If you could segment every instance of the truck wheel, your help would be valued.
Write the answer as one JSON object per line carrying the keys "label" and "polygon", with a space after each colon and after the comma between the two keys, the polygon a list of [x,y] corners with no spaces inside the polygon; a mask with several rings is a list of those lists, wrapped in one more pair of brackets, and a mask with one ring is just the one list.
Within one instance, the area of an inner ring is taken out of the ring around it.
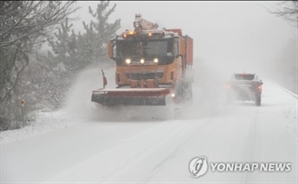
{"label": "truck wheel", "polygon": [[257,106],[261,106],[261,97],[259,96],[257,96],[255,100],[255,105]]}

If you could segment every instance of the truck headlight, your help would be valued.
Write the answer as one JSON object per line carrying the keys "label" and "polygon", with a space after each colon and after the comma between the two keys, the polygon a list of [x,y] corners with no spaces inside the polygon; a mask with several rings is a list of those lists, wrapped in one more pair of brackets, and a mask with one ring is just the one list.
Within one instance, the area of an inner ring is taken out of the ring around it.
{"label": "truck headlight", "polygon": [[146,60],[142,59],[139,61],[143,64],[145,61]]}
{"label": "truck headlight", "polygon": [[131,62],[131,60],[130,59],[126,59],[125,63],[126,62],[128,64],[132,63]]}
{"label": "truck headlight", "polygon": [[155,58],[153,61],[156,63],[158,63],[158,58]]}

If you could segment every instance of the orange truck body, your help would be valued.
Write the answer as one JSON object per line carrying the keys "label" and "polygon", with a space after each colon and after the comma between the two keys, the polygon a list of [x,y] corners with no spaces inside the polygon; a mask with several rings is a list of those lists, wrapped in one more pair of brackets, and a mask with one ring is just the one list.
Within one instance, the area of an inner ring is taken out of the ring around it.
{"label": "orange truck body", "polygon": [[[108,56],[116,62],[115,75],[115,82],[117,85],[117,89],[102,89],[94,90],[92,94],[92,101],[105,105],[165,105],[165,97],[170,94],[176,102],[184,98],[185,94],[191,92],[184,89],[190,88],[192,80],[185,77],[188,72],[191,72],[193,63],[193,39],[188,36],[184,36],[181,29],[163,29],[165,30],[152,29],[152,27],[157,27],[157,24],[150,24],[149,29],[142,28],[142,19],[138,17],[135,30],[126,30],[108,43]],[[145,22],[148,24],[149,20]]]}

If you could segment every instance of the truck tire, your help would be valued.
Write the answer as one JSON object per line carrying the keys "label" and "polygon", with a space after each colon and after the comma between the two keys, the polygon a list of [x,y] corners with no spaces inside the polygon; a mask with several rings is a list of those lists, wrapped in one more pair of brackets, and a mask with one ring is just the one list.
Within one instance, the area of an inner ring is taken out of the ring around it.
{"label": "truck tire", "polygon": [[257,96],[255,100],[255,105],[257,106],[261,106],[261,96]]}

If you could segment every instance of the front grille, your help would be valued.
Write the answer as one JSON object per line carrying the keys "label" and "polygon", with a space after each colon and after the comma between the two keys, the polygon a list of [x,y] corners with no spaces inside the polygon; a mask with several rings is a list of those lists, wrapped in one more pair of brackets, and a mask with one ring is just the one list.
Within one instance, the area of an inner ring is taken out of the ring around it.
{"label": "front grille", "polygon": [[[127,79],[137,80],[142,79],[155,79],[155,72],[130,72],[132,73],[127,72],[126,75]],[[163,77],[164,73],[165,72],[156,72],[156,76],[159,80],[160,79]]]}

